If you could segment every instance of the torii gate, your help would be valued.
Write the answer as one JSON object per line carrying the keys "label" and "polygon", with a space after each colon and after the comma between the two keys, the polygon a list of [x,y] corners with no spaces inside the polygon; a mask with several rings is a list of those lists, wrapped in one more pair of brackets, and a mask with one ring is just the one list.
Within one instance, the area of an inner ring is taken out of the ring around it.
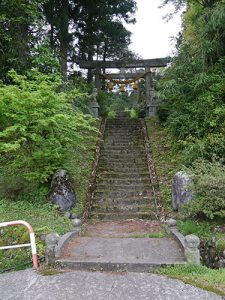
{"label": "torii gate", "polygon": [[[151,70],[151,68],[166,67],[171,60],[170,56],[164,58],[146,59],[139,60],[125,61],[121,60],[115,61],[81,61],[77,62],[81,68],[86,69],[95,69],[95,87],[100,91],[102,87],[101,80],[102,74],[100,70],[110,68],[108,69],[134,68],[145,68],[145,74],[139,74],[141,78],[145,78],[145,85],[146,89],[145,93],[146,97],[146,102],[148,109],[148,115],[155,115],[156,108],[156,104],[154,102],[154,97],[153,80]],[[125,79],[129,79],[136,78],[138,74],[132,73],[126,73],[124,74],[110,74],[110,78],[115,79],[120,78],[121,76]]]}

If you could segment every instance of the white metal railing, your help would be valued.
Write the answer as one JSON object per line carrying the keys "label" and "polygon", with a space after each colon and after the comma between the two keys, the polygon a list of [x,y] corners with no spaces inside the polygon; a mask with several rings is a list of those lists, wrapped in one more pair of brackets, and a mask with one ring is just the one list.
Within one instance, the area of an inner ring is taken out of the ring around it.
{"label": "white metal railing", "polygon": [[24,247],[31,247],[33,264],[34,268],[37,269],[38,267],[38,262],[36,249],[35,236],[33,229],[31,225],[25,221],[19,220],[15,221],[13,221],[0,223],[0,228],[2,227],[15,226],[19,225],[23,225],[28,229],[30,237],[30,243],[22,244],[7,246],[0,247],[0,250],[12,249]]}

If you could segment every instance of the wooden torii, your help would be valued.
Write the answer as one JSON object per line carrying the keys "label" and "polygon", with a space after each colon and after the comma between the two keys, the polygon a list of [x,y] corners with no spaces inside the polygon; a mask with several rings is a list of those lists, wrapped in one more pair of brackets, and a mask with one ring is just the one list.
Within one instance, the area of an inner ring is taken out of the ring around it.
{"label": "wooden torii", "polygon": [[[166,57],[162,58],[148,59],[137,60],[133,60],[103,61],[78,61],[77,64],[83,69],[90,69],[95,70],[95,87],[100,91],[102,87],[101,80],[102,75],[101,70],[106,69],[137,68],[144,68],[145,72],[142,78],[146,79],[145,80],[145,84],[146,90],[145,92],[146,102],[148,109],[148,115],[154,115],[156,110],[156,105],[154,99],[153,79],[152,78],[151,68],[166,67],[169,62],[171,61],[171,57]],[[137,73],[125,73],[123,74],[110,74],[110,78],[117,79],[122,77],[125,79],[131,79],[137,77]]]}

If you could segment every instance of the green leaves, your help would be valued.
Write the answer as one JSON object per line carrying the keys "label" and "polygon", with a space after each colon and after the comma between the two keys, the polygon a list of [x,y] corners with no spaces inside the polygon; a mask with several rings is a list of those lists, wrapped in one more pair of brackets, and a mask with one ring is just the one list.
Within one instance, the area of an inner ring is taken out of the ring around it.
{"label": "green leaves", "polygon": [[0,153],[1,157],[0,166],[1,170],[0,179],[0,184],[4,186],[7,176],[12,176],[15,172],[14,183],[19,179],[15,178],[18,176],[28,184],[28,181],[37,185],[48,181],[57,168],[62,167],[70,156],[74,155],[74,148],[79,149],[84,149],[83,140],[90,139],[96,130],[93,126],[93,120],[90,116],[86,116],[80,111],[72,107],[72,100],[63,92],[58,93],[55,91],[61,82],[58,78],[53,78],[34,70],[29,72],[28,77],[17,75],[15,71],[11,72],[10,75],[14,83],[11,85],[4,85],[0,86]]}

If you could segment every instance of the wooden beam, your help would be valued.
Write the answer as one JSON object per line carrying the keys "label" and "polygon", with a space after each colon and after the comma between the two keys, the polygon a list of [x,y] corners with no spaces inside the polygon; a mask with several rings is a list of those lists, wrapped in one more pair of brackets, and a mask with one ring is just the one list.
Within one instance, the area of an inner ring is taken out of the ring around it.
{"label": "wooden beam", "polygon": [[160,67],[164,67],[170,62],[171,58],[170,57],[166,57],[164,58],[146,59],[142,60],[126,61],[79,61],[75,62],[82,68],[86,69],[105,68],[123,68],[121,67],[129,68],[133,68]]}

